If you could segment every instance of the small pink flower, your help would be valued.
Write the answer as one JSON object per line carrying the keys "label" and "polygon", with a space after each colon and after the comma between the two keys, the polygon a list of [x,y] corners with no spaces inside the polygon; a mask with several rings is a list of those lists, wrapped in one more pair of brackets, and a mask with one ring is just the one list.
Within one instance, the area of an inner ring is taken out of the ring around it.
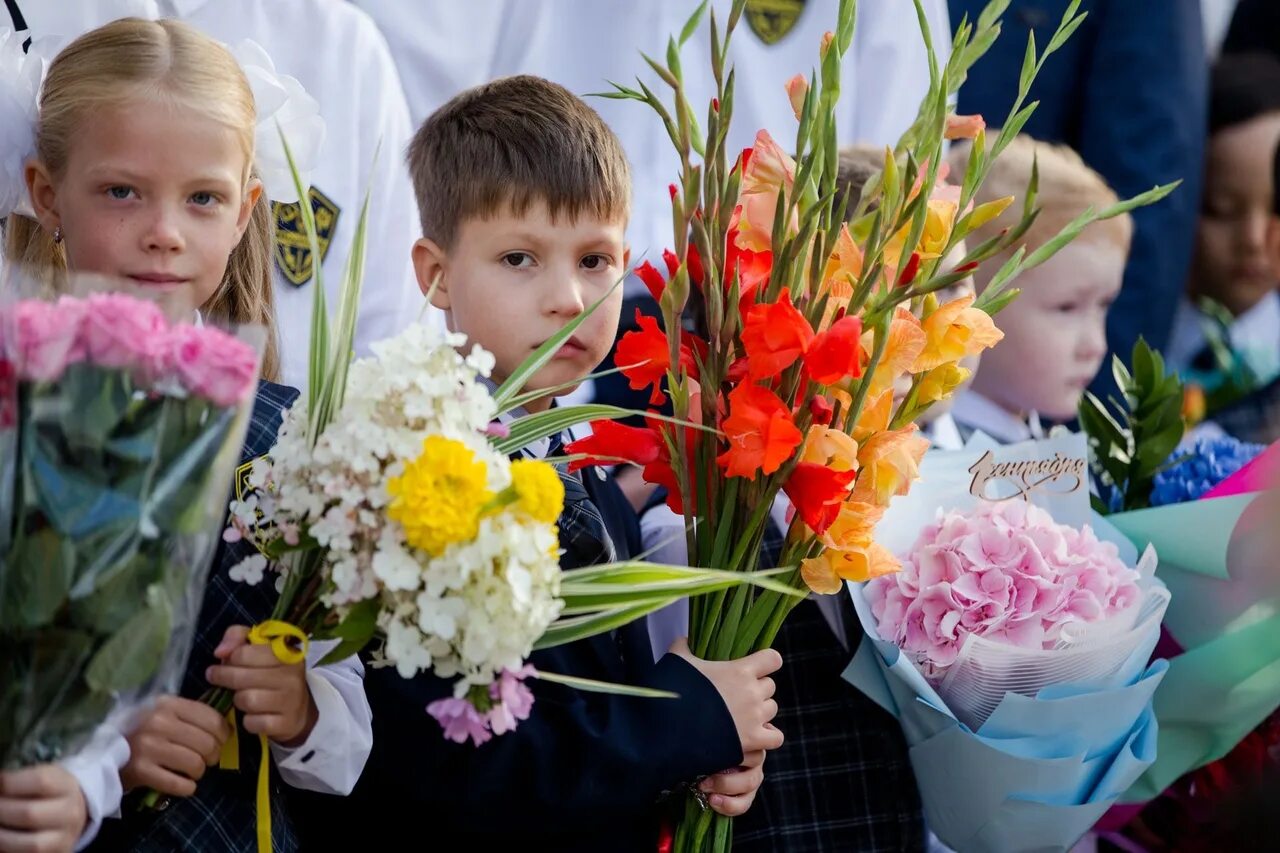
{"label": "small pink flower", "polygon": [[168,359],[179,380],[194,394],[205,398],[219,406],[230,406],[239,402],[252,392],[257,360],[254,349],[223,331],[212,327],[198,328],[188,324],[180,324],[170,330],[168,342]]}
{"label": "small pink flower", "polygon": [[166,338],[167,323],[162,312],[155,304],[126,294],[107,293],[90,295],[87,299],[87,310],[84,322],[84,337],[87,360],[103,367],[137,369],[147,376],[156,376],[164,372],[164,364],[168,349]]}
{"label": "small pink flower", "polygon": [[488,722],[466,698],[446,698],[431,702],[425,710],[440,723],[444,729],[444,737],[456,743],[465,743],[469,738],[478,747],[492,738]]}
{"label": "small pink flower", "polygon": [[510,430],[507,425],[498,421],[495,421],[488,424],[485,430],[485,435],[491,438],[504,439],[510,436]]}
{"label": "small pink flower", "polygon": [[808,79],[802,74],[797,74],[790,79],[786,85],[787,94],[797,121],[801,119],[805,100],[809,87]]}
{"label": "small pink flower", "polygon": [[18,302],[9,312],[8,319],[10,327],[6,337],[9,354],[15,364],[19,379],[30,381],[52,381],[61,377],[67,365],[84,361],[85,351],[82,335],[86,306],[81,300],[64,297],[55,303],[36,300]]}
{"label": "small pink flower", "polygon": [[494,735],[501,735],[515,729],[519,721],[527,719],[530,715],[534,701],[533,693],[524,682],[525,678],[536,675],[536,670],[529,664],[515,671],[503,670],[498,680],[490,686],[490,697],[496,701],[489,713],[489,722]]}

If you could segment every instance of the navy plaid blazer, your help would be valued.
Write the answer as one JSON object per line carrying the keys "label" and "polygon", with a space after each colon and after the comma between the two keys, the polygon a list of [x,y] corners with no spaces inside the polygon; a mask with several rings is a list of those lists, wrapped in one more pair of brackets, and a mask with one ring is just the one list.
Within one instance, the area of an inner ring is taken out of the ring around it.
{"label": "navy plaid blazer", "polygon": [[[135,798],[126,798],[120,820],[107,819],[89,851],[142,851],[146,853],[168,853],[175,850],[223,853],[256,851],[256,779],[260,753],[257,738],[241,736],[241,770],[227,772],[215,767],[209,768],[192,798],[170,798],[160,810],[141,810]],[[255,551],[253,545],[243,541],[233,544],[221,543],[209,576],[180,695],[197,700],[209,688],[203,673],[214,661],[213,652],[227,628],[235,624],[252,625],[269,617],[278,597],[270,578],[252,586],[230,579],[229,570]],[[274,444],[284,411],[300,396],[297,389],[260,380],[241,456],[241,465],[266,454]],[[272,812],[273,850],[280,853],[299,849],[285,806],[280,783],[273,773]]]}

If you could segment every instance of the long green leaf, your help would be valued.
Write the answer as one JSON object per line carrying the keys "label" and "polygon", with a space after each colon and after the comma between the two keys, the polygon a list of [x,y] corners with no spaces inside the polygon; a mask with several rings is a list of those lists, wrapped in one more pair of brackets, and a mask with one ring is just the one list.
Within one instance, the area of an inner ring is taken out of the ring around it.
{"label": "long green leaf", "polygon": [[679,698],[679,694],[668,691],[631,685],[612,683],[538,670],[534,676],[540,680],[557,683],[588,692],[636,697],[641,698],[670,699]]}

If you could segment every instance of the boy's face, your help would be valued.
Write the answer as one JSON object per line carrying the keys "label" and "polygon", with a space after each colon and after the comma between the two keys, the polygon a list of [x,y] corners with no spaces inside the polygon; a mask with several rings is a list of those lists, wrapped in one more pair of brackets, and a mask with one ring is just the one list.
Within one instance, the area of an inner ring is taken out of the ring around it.
{"label": "boy's face", "polygon": [[1221,303],[1237,315],[1246,311],[1276,287],[1277,271],[1267,247],[1268,226],[1272,218],[1272,181],[1273,157],[1280,134],[1280,112],[1219,131],[1208,141],[1203,204],[1198,226],[1191,288],[1192,294],[1207,296]]}
{"label": "boy's face", "polygon": [[1020,276],[1016,284],[1023,292],[994,319],[1006,337],[983,355],[972,388],[1009,411],[1020,414],[1034,410],[1053,421],[1073,418],[1084,391],[1096,375],[1107,352],[1105,325],[1107,311],[1120,290],[1127,254],[1113,243],[1087,240],[1069,245],[1046,263]]}
{"label": "boy's face", "polygon": [[[473,218],[463,221],[448,251],[426,238],[414,246],[414,260],[420,286],[427,293],[438,274],[440,279],[432,304],[446,312],[449,326],[495,355],[494,379],[502,383],[536,348],[608,293],[608,298],[578,329],[553,358],[526,383],[525,390],[551,389],[564,384],[575,386],[604,359],[614,344],[623,292],[615,286],[624,274],[630,257],[624,241],[625,221],[604,222],[585,214],[574,220],[553,220],[545,203],[538,201],[519,217],[507,208],[487,219]],[[568,386],[529,407],[535,411],[547,408],[551,397],[569,393]]]}

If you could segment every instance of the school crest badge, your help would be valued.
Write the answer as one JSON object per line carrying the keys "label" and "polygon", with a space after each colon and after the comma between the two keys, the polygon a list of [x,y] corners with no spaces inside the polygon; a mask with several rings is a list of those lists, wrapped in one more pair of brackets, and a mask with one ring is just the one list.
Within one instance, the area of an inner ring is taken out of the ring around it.
{"label": "school crest badge", "polygon": [[[276,263],[281,273],[288,282],[297,287],[303,286],[311,279],[313,272],[313,262],[312,253],[302,223],[301,210],[298,204],[273,202],[272,207],[276,222],[274,251]],[[335,202],[313,185],[307,195],[315,219],[316,233],[322,263],[327,256],[340,216],[340,209]]]}
{"label": "school crest badge", "polygon": [[805,0],[746,0],[745,16],[750,28],[765,45],[774,45],[791,31],[799,18],[805,4]]}

